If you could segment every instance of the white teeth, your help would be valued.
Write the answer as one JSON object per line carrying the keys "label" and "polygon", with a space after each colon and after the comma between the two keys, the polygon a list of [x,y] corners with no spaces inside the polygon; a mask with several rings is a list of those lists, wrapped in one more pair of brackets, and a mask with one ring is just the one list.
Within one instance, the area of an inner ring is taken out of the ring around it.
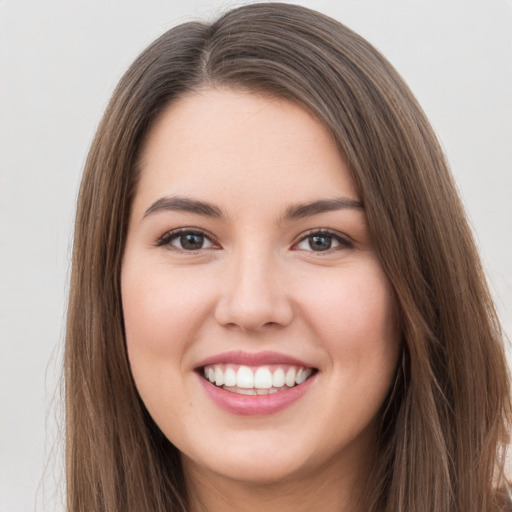
{"label": "white teeth", "polygon": [[309,376],[311,375],[312,371],[311,369],[305,369],[301,368],[297,373],[296,378],[295,380],[297,384],[300,384],[306,381]]}
{"label": "white teeth", "polygon": [[291,367],[290,367],[287,372],[285,378],[285,382],[287,386],[292,387],[295,385],[295,381],[296,373],[295,368]]}
{"label": "white teeth", "polygon": [[213,384],[225,390],[244,395],[266,395],[280,391],[285,391],[306,381],[313,374],[313,369],[286,365],[281,366],[275,365],[270,366],[251,367],[243,365],[239,366],[237,370],[235,365],[223,364],[214,364],[203,367],[203,372],[204,378]]}
{"label": "white teeth", "polygon": [[312,375],[314,369],[308,368],[291,366],[285,365],[281,366],[275,365],[270,366],[252,367],[241,365],[237,370],[235,365],[225,365],[216,364],[205,366],[203,370],[204,377],[213,384],[227,390],[242,394],[261,395],[282,391],[303,383]]}
{"label": "white teeth", "polygon": [[224,385],[232,387],[232,386],[236,386],[237,382],[237,374],[233,368],[229,367],[228,367],[224,373]]}
{"label": "white teeth", "polygon": [[274,372],[274,373],[272,377],[272,387],[277,388],[284,386],[285,382],[285,375],[283,369],[279,368]]}
{"label": "white teeth", "polygon": [[254,388],[254,375],[252,371],[249,367],[245,366],[240,366],[237,373],[237,387],[242,388],[251,389],[249,388]]}
{"label": "white teeth", "polygon": [[239,388],[235,391],[239,394],[248,395],[256,395],[257,393],[257,391],[253,388],[251,389]]}
{"label": "white teeth", "polygon": [[220,367],[216,367],[215,370],[215,382],[216,386],[222,386],[224,383],[224,374],[221,369]]}
{"label": "white teeth", "polygon": [[254,376],[254,387],[261,389],[270,389],[273,385],[273,378],[271,373],[268,367],[261,367],[257,369],[257,370]]}
{"label": "white teeth", "polygon": [[266,395],[275,393],[281,391],[285,391],[291,388],[284,386],[278,389],[273,387],[268,389],[261,389],[255,388],[249,389],[243,388],[222,386],[222,389],[231,392],[246,395]]}

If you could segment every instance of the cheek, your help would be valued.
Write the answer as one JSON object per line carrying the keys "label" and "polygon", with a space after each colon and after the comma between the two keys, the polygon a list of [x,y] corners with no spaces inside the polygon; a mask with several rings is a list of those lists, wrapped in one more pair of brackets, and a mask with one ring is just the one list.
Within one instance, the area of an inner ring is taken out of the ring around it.
{"label": "cheek", "polygon": [[171,419],[175,414],[185,418],[189,413],[190,404],[183,399],[183,386],[191,364],[187,359],[187,350],[197,337],[198,325],[202,325],[208,313],[212,290],[205,287],[193,286],[194,281],[185,268],[172,272],[165,263],[153,262],[148,266],[144,260],[133,257],[124,261],[121,283],[123,311],[127,349],[131,370],[138,392],[154,420],[163,427],[174,424]]}
{"label": "cheek", "polygon": [[195,330],[202,322],[207,315],[212,291],[205,286],[194,286],[195,282],[208,282],[197,275],[197,269],[191,282],[186,269],[173,273],[164,265],[160,266],[158,263],[151,268],[142,269],[140,265],[124,264],[122,276],[122,302],[127,343],[129,352],[143,351],[156,357],[175,354],[181,350],[190,342]]}
{"label": "cheek", "polygon": [[381,376],[386,379],[389,373],[393,375],[399,350],[400,338],[395,305],[387,279],[379,265],[377,263],[360,268],[341,269],[339,275],[317,282],[315,286],[309,288],[307,302],[304,306],[305,315],[308,315],[309,323],[315,331],[314,336],[323,346],[330,355],[332,365],[346,375],[351,374],[351,378],[360,379],[363,374],[373,370],[377,378]]}

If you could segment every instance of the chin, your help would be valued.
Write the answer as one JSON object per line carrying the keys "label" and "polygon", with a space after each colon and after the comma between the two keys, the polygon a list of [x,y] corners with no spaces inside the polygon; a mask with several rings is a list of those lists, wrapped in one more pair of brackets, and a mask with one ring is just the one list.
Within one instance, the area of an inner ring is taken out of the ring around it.
{"label": "chin", "polygon": [[193,460],[183,455],[184,466],[194,472],[199,471],[204,474],[205,470],[212,475],[248,485],[268,485],[280,483],[293,479],[303,472],[307,472],[307,468],[311,465],[307,457],[302,456],[296,451],[282,451],[282,444],[280,449],[257,449],[254,445],[248,450],[224,451],[214,456],[210,460],[198,459]]}

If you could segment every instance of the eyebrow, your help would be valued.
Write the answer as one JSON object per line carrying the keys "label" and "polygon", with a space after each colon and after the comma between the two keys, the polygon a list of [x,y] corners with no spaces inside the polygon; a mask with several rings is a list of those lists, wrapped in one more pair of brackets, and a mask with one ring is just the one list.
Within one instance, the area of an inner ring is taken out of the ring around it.
{"label": "eyebrow", "polygon": [[345,209],[364,210],[362,203],[356,200],[345,198],[335,198],[333,199],[319,200],[304,204],[295,205],[287,208],[282,219],[286,221],[304,218],[327,212]]}
{"label": "eyebrow", "polygon": [[221,210],[217,207],[207,202],[183,197],[171,196],[173,197],[163,197],[154,202],[146,211],[144,215],[144,218],[157,212],[164,211],[180,211],[189,212],[204,216],[218,218],[223,217]]}
{"label": "eyebrow", "polygon": [[[168,211],[189,212],[208,217],[219,218],[223,217],[222,211],[216,206],[207,202],[179,196],[173,196],[169,197],[163,197],[154,202],[145,212],[144,218],[152,214],[163,211]],[[346,209],[363,210],[362,203],[356,200],[345,198],[335,198],[333,199],[319,200],[308,203],[294,205],[287,208],[282,216],[282,220],[289,221],[304,218],[331,211]]]}

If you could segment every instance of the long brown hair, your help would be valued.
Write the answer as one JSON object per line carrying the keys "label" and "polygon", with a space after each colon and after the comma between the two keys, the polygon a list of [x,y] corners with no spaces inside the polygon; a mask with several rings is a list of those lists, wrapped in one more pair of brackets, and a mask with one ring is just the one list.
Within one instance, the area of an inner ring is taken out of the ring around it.
{"label": "long brown hair", "polygon": [[138,179],[137,157],[146,133],[159,114],[181,95],[202,87],[228,86],[268,94],[295,101],[323,122],[333,136],[352,173],[364,205],[375,245],[398,302],[403,340],[402,358],[395,383],[381,412],[378,454],[365,497],[366,512],[489,512],[499,510],[496,489],[503,485],[503,454],[507,442],[510,413],[509,381],[499,326],[467,222],[437,139],[412,94],[394,69],[369,43],[336,21],[308,9],[292,5],[264,3],[235,8],[212,24],[187,23],[167,31],[140,55],[121,80],[102,119],[88,157],[80,191],[76,221],[65,355],[65,379],[67,418],[67,498],[69,511],[136,512],[187,511],[187,496],[178,452],[155,425],[137,394],[126,354],[120,293],[120,272],[130,210]]}

